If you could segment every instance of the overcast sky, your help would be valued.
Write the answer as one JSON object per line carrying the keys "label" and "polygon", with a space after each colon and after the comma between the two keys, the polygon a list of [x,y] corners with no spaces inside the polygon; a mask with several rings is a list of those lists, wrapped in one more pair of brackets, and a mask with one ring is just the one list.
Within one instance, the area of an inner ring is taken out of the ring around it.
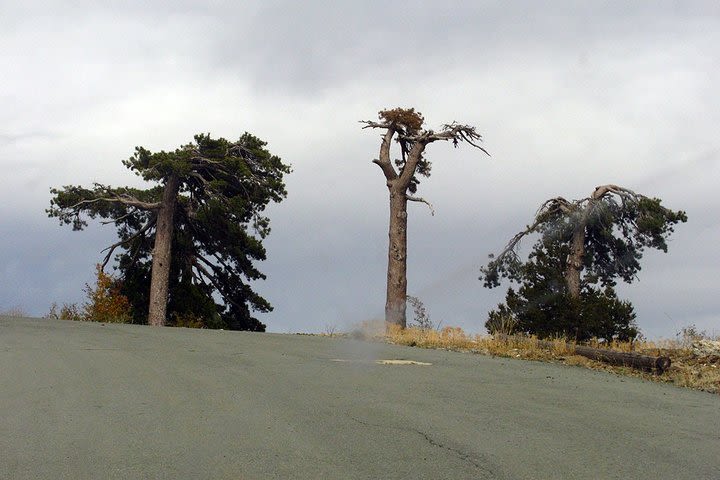
{"label": "overcast sky", "polygon": [[140,185],[121,163],[138,144],[152,150],[174,149],[202,131],[235,140],[246,130],[269,142],[268,148],[292,165],[287,200],[269,209],[273,232],[266,241],[269,259],[259,267],[269,278],[256,287],[275,307],[274,313],[259,316],[270,331],[291,332],[341,328],[383,315],[387,240],[387,192],[380,169],[370,161],[378,155],[379,131],[362,130],[358,120],[375,118],[381,108],[413,105],[425,115],[429,129],[454,120],[477,126],[492,157],[471,148],[434,143],[427,148],[434,172],[419,190],[435,206],[435,217],[421,204],[409,205],[409,293],[422,298],[433,321],[482,333],[488,310],[502,300],[506,286],[487,291],[478,280],[479,267],[530,219],[542,201],[550,197],[582,198],[600,184],[616,183],[662,200],[669,208],[687,210],[689,222],[678,227],[669,244],[669,254],[647,253],[637,282],[620,288],[621,296],[634,302],[641,330],[649,337],[671,337],[686,324],[720,334],[720,200],[716,192],[720,173],[720,5],[716,2],[516,2],[324,1],[28,2],[0,1],[0,311],[18,307],[35,316],[46,314],[51,303],[83,301],[82,285],[93,280],[93,265],[102,258],[101,250],[114,239],[112,225],[75,232],[46,217],[50,186],[97,183]]}

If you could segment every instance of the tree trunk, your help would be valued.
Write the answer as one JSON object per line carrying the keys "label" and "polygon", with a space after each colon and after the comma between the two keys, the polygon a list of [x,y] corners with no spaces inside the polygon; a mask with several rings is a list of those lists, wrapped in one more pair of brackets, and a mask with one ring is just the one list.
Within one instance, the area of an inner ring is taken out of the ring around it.
{"label": "tree trunk", "polygon": [[385,311],[386,324],[388,328],[392,323],[406,329],[407,265],[407,200],[405,192],[392,185],[389,186],[390,196],[389,243],[388,258],[387,281],[387,291]]}
{"label": "tree trunk", "polygon": [[581,271],[583,268],[583,259],[585,252],[584,244],[585,240],[585,233],[586,221],[584,211],[575,229],[571,240],[570,249],[570,254],[568,255],[565,276],[568,292],[571,298],[576,299],[580,298]]}
{"label": "tree trunk", "polygon": [[171,249],[174,224],[174,216],[179,185],[179,177],[175,174],[171,174],[168,178],[164,189],[162,203],[158,212],[155,242],[153,250],[148,323],[154,326],[161,326],[165,325],[168,299],[170,266],[171,262]]}
{"label": "tree trunk", "polygon": [[[566,343],[564,347],[576,354],[595,360],[615,365],[626,366],[638,369],[654,372],[661,374],[669,369],[671,365],[671,359],[666,356],[659,356],[655,357],[632,352],[620,352],[574,344],[570,343]],[[554,341],[536,340],[538,347],[553,351],[557,345]],[[500,334],[496,334],[495,337],[506,341],[527,341],[527,338],[516,336]]]}
{"label": "tree trunk", "polygon": [[618,352],[578,345],[573,348],[575,353],[591,359],[617,365],[631,367],[661,374],[669,369],[671,364],[671,359],[666,356],[659,356],[655,357],[629,352]]}

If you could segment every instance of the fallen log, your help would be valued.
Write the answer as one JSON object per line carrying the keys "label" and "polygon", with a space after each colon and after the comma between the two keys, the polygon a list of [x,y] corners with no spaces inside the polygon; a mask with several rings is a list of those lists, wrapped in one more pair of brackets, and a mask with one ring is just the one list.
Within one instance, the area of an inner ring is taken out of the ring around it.
{"label": "fallen log", "polygon": [[629,352],[619,352],[588,347],[579,345],[574,347],[575,353],[591,359],[601,361],[615,365],[620,365],[648,371],[653,371],[660,375],[671,367],[671,358],[664,356],[660,356],[656,357]]}
{"label": "fallen log", "polygon": [[[629,352],[620,352],[566,343],[565,348],[574,353],[594,360],[616,365],[625,366],[661,374],[669,369],[671,364],[671,359],[666,356],[651,356]],[[554,341],[536,340],[538,346],[547,349],[553,349],[557,345]],[[500,337],[507,340],[515,339],[519,340],[523,337],[517,337],[502,335]]]}

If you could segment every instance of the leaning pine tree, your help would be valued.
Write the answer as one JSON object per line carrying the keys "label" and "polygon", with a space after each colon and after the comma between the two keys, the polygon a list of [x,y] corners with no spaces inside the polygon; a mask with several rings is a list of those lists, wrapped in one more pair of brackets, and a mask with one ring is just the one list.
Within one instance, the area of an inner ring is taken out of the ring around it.
{"label": "leaning pine tree", "polygon": [[[389,193],[390,212],[386,302],[385,309],[386,326],[398,325],[402,328],[406,328],[407,270],[407,202],[412,201],[430,204],[422,198],[415,196],[419,182],[418,175],[430,177],[431,163],[424,156],[427,145],[437,141],[452,141],[456,148],[460,142],[466,142],[488,154],[479,144],[481,137],[472,126],[454,123],[443,125],[439,131],[427,130],[423,129],[424,117],[413,109],[396,108],[379,112],[379,121],[361,121],[368,128],[384,130],[379,152],[379,158],[372,161],[382,169]],[[390,154],[393,139],[399,144],[401,157],[392,161]]]}
{"label": "leaning pine tree", "polygon": [[123,187],[118,188],[97,184],[90,188],[71,186],[51,190],[53,196],[48,214],[80,231],[87,225],[86,217],[107,219],[102,223],[113,223],[118,230],[119,240],[108,247],[102,266],[106,266],[116,249],[121,249],[117,257],[123,294],[132,302],[134,321],[154,325],[181,324],[188,318],[201,319],[201,324],[208,327],[253,330],[264,330],[265,326],[251,315],[251,311],[266,312],[273,309],[268,302],[252,290],[249,281],[266,278],[252,263],[267,258],[262,241],[270,232],[269,219],[261,214],[270,201],[279,202],[287,196],[282,176],[290,172],[290,167],[268,152],[263,141],[246,132],[237,142],[231,142],[222,138],[214,139],[207,135],[196,135],[193,142],[174,151],[153,153],[138,146],[134,155],[123,162],[126,167],[154,185],[146,189]]}
{"label": "leaning pine tree", "polygon": [[[667,239],[677,223],[688,221],[685,212],[666,209],[658,198],[650,198],[618,185],[604,185],[596,188],[590,196],[581,200],[569,201],[561,197],[549,199],[539,209],[532,224],[512,238],[503,251],[480,270],[485,286],[491,288],[497,286],[503,277],[519,284],[519,290],[509,289],[504,303],[490,313],[486,327],[492,332],[512,324],[517,330],[542,336],[565,335],[582,341],[592,337],[627,340],[635,337],[638,333],[634,323],[635,316],[631,303],[618,299],[613,288],[619,278],[629,284],[636,278],[644,250],[649,247],[667,252]],[[536,232],[540,236],[526,261],[521,261],[516,252],[521,239]]]}

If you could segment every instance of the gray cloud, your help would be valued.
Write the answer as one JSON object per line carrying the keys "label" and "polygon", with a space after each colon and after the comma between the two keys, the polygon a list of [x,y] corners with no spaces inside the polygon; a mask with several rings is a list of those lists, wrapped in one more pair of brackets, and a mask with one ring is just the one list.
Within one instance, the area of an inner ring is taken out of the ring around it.
{"label": "gray cloud", "polygon": [[[620,47],[624,52],[647,45],[654,47],[656,42],[677,41],[689,36],[707,34],[717,23],[718,9],[710,4],[693,6],[671,3],[665,8],[647,4],[620,2],[602,4],[583,4],[576,2],[452,2],[441,4],[429,2],[367,2],[359,3],[317,2],[265,2],[243,29],[224,21],[218,41],[212,49],[219,64],[240,70],[249,62],[252,78],[257,89],[277,88],[307,95],[359,79],[381,78],[400,83],[421,82],[426,75],[458,67],[492,69],[497,63],[522,61],[526,54],[540,59],[550,52],[556,57],[570,56],[570,60],[592,67],[595,54],[604,45]],[[233,55],[242,60],[238,62],[227,62]]]}

